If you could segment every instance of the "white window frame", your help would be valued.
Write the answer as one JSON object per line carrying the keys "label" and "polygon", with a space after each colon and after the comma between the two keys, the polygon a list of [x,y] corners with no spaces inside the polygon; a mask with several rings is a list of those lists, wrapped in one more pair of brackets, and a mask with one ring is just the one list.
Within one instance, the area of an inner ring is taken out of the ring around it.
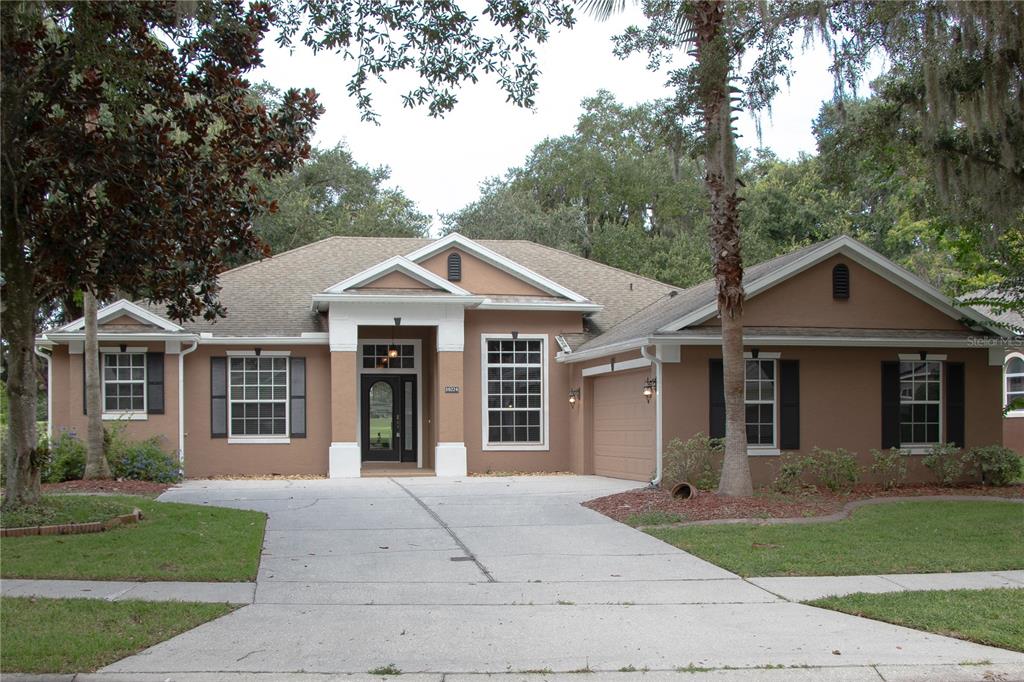
{"label": "white window frame", "polygon": [[[105,421],[143,421],[148,420],[148,397],[147,393],[148,377],[148,372],[146,354],[148,349],[144,347],[126,347],[123,352],[119,347],[100,347],[101,407],[101,419]],[[112,380],[112,383],[141,383],[143,388],[142,394],[143,406],[140,410],[133,409],[125,410],[106,410],[107,382],[105,375],[106,359],[107,355],[143,355],[143,380],[130,380],[126,381]]]}
{"label": "white window frame", "polygon": [[[748,402],[746,394],[746,365],[747,361],[771,362],[773,366],[773,398],[770,402],[773,407],[772,444],[747,444],[748,456],[777,456],[781,454],[778,444],[779,409],[779,373],[778,360],[782,354],[777,352],[767,353],[759,353],[758,357],[754,358],[752,353],[744,353],[744,436],[746,440],[746,406]],[[749,404],[769,404],[770,401],[758,400],[749,402]]]}
{"label": "white window frame", "polygon": [[[903,443],[900,437],[900,448],[905,450],[912,454],[927,454],[935,446],[945,442],[944,421],[944,405],[945,401],[944,388],[946,355],[927,354],[923,361],[918,354],[899,354],[900,363],[907,362],[917,363],[924,362],[934,362],[938,364],[939,368],[938,384],[939,390],[939,397],[937,402],[938,410],[938,441],[934,443]],[[918,404],[936,404],[936,401],[926,401],[911,400],[905,403],[911,405]],[[902,419],[898,419],[898,428],[902,437]],[[904,402],[901,388],[900,395],[900,407],[902,408]]]}
{"label": "white window frame", "polygon": [[[1008,381],[1010,377],[1024,377],[1024,374],[1018,373],[1008,373],[1007,370],[1011,359],[1017,358],[1024,362],[1024,353],[1018,352],[1012,352],[1006,356],[1003,367],[1003,407],[1009,405],[1009,398]],[[1005,416],[1008,418],[1024,418],[1024,408],[1008,411]]]}
{"label": "white window frame", "polygon": [[481,442],[483,451],[550,451],[549,427],[550,423],[549,412],[549,369],[550,363],[548,334],[529,334],[521,333],[517,335],[516,340],[541,340],[541,442],[534,444],[522,444],[490,443],[488,428],[488,397],[487,374],[488,365],[487,358],[487,342],[491,341],[514,340],[511,333],[482,333],[480,347],[481,415]]}
{"label": "white window frame", "polygon": [[[226,354],[228,358],[227,367],[227,380],[226,384],[227,400],[228,444],[287,444],[291,443],[290,432],[290,351],[271,351],[263,350],[258,354],[254,351],[247,351],[227,350]],[[232,404],[236,402],[258,404],[263,401],[233,400],[231,396],[231,360],[238,357],[282,357],[286,358],[285,369],[285,431],[283,435],[262,435],[234,434],[232,423]]]}

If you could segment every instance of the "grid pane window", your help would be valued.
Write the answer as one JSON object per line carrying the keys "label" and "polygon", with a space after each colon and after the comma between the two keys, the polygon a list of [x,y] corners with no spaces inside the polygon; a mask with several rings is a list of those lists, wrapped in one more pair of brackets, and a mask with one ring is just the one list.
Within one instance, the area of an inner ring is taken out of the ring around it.
{"label": "grid pane window", "polygon": [[748,445],[771,446],[775,445],[775,406],[776,386],[775,363],[774,359],[748,359],[745,366],[745,392],[746,432]]}
{"label": "grid pane window", "polygon": [[[415,369],[415,345],[396,342],[392,343],[375,344],[365,343],[361,345],[362,365],[364,369]],[[393,353],[396,357],[391,357]]]}
{"label": "grid pane window", "polygon": [[935,444],[940,443],[941,361],[900,361],[900,444]]}
{"label": "grid pane window", "polygon": [[288,357],[231,357],[229,367],[230,430],[231,436],[287,436],[288,364]]}
{"label": "grid pane window", "polygon": [[[1017,400],[1024,400],[1024,357],[1014,355],[1010,357],[1006,365],[1005,374],[1005,390],[1006,404],[1011,405]],[[1017,407],[1015,411],[1024,409]]]}
{"label": "grid pane window", "polygon": [[146,411],[145,398],[146,376],[146,353],[103,353],[103,396],[104,412],[142,412]]}
{"label": "grid pane window", "polygon": [[487,340],[486,385],[488,423],[488,443],[493,444],[542,444],[543,341],[539,339],[519,339],[515,340]]}

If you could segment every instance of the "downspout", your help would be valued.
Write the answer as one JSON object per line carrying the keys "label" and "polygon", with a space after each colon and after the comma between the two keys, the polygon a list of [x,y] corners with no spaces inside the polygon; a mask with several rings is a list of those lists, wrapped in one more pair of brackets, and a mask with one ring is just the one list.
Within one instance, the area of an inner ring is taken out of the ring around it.
{"label": "downspout", "polygon": [[179,465],[183,476],[184,472],[185,450],[184,401],[184,356],[196,350],[199,344],[198,340],[193,342],[192,346],[186,350],[179,350],[178,375],[178,410],[179,432],[178,436],[179,446]]}
{"label": "downspout", "polygon": [[662,372],[662,361],[657,356],[657,349],[655,345],[655,355],[650,354],[646,345],[640,348],[642,357],[651,361],[655,367],[656,381],[655,395],[656,409],[656,470],[655,477],[650,482],[650,487],[657,488],[661,483],[663,475],[663,421],[662,417],[663,413],[662,398],[663,389]]}
{"label": "downspout", "polygon": [[35,345],[34,350],[36,355],[46,360],[47,366],[47,427],[46,432],[48,441],[52,441],[52,403],[53,399],[52,380],[52,355],[42,352],[41,346]]}

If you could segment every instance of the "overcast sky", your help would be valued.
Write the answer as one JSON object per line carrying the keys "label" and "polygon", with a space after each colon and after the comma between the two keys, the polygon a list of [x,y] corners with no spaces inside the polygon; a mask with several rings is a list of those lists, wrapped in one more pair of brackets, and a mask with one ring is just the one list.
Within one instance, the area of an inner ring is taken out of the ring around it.
{"label": "overcast sky", "polygon": [[[532,147],[546,137],[571,133],[580,111],[580,101],[600,89],[612,91],[623,104],[634,104],[671,94],[664,86],[665,75],[648,72],[641,56],[622,61],[612,55],[611,37],[629,25],[645,21],[639,10],[631,6],[629,11],[607,22],[598,22],[583,14],[573,30],[556,32],[537,52],[542,76],[534,110],[524,110],[508,103],[497,85],[483,79],[458,91],[458,107],[443,119],[430,119],[425,108],[402,109],[401,97],[413,80],[391,77],[388,84],[375,86],[375,104],[382,124],[362,123],[354,103],[346,94],[345,85],[353,67],[336,55],[323,52],[316,56],[301,47],[290,53],[266,39],[264,46],[265,67],[251,74],[254,81],[265,80],[280,88],[309,87],[316,89],[326,110],[318,125],[315,143],[324,148],[345,141],[361,164],[389,166],[392,170],[391,184],[402,188],[426,213],[435,215],[454,211],[477,199],[479,182],[522,163]],[[799,57],[795,65],[797,74],[773,105],[773,117],[763,119],[763,144],[787,160],[815,149],[810,123],[833,90],[827,55],[820,48]],[[739,124],[743,144],[755,145],[754,122],[745,116]]]}

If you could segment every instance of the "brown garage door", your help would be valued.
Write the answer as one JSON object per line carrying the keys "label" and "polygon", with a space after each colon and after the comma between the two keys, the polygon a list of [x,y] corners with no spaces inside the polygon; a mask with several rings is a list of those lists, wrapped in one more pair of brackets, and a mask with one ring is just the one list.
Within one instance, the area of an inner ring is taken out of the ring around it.
{"label": "brown garage door", "polygon": [[605,476],[635,480],[650,480],[655,468],[655,444],[656,412],[654,399],[649,404],[641,394],[644,381],[648,375],[647,370],[596,376],[593,380],[593,424],[592,453],[595,474]]}

